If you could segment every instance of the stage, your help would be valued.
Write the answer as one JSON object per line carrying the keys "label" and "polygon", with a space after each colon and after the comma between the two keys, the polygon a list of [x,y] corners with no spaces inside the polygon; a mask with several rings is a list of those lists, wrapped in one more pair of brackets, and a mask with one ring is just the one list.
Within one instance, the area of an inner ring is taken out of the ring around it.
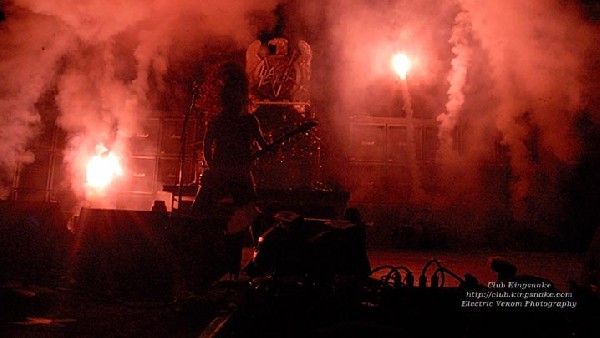
{"label": "stage", "polygon": [[[371,234],[376,223],[364,223],[348,207],[343,219],[312,218],[284,210],[255,223],[265,225],[256,252],[248,231],[236,234],[224,232],[230,216],[228,210],[202,217],[156,211],[135,211],[104,209],[83,209],[70,230],[56,203],[2,202],[0,269],[0,327],[5,337],[92,337],[103,336],[136,337],[140,336],[181,337],[338,337],[354,327],[365,337],[376,336],[437,337],[445,332],[467,338],[492,337],[487,330],[505,320],[516,321],[555,333],[552,337],[572,337],[573,330],[583,328],[598,319],[600,305],[594,297],[582,292],[587,255],[584,251],[532,251],[444,245],[443,237],[432,237],[423,230],[410,248],[377,248],[378,239]],[[320,202],[328,213],[338,209],[338,198],[326,199],[326,203],[310,194],[293,204],[298,208]],[[430,333],[417,335],[425,322],[448,320],[453,325],[429,327]],[[498,303],[517,307],[532,304],[529,309],[504,309]],[[396,240],[408,242],[404,229]],[[512,326],[500,325],[502,329],[511,330]],[[256,269],[247,269],[251,261]]]}
{"label": "stage", "polygon": [[[153,336],[170,337],[206,337],[213,333],[215,337],[225,336],[214,325],[227,323],[227,314],[235,308],[242,308],[241,289],[251,281],[242,273],[239,280],[231,281],[228,274],[203,292],[177,299],[128,301],[100,292],[96,293],[77,289],[67,280],[60,278],[39,285],[6,284],[2,289],[3,309],[1,326],[4,337],[96,337],[100,336],[127,337]],[[461,276],[470,273],[484,284],[495,281],[497,276],[490,268],[489,261],[490,257],[501,257],[517,265],[518,273],[542,277],[553,281],[559,290],[568,291],[568,279],[579,279],[584,255],[580,253],[493,252],[489,251],[454,252],[450,251],[388,250],[368,252],[369,261],[374,269],[386,265],[404,265],[418,276],[426,262],[435,257],[441,265]],[[456,283],[450,278],[446,278],[446,286],[440,290],[454,290]],[[253,250],[247,246],[243,251],[243,261],[249,260]],[[241,336],[256,336],[260,332],[251,332]],[[423,317],[423,324],[433,319]],[[415,287],[415,291],[432,290]],[[373,274],[376,280],[381,275]],[[540,314],[545,309],[537,309]],[[293,331],[289,336],[296,336]]]}

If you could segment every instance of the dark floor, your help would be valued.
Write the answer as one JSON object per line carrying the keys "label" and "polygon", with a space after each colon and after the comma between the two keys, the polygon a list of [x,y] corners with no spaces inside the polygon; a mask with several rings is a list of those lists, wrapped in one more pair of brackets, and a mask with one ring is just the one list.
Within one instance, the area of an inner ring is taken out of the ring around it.
{"label": "dark floor", "polygon": [[[239,281],[227,281],[228,276],[203,291],[196,290],[194,295],[181,294],[178,298],[166,297],[149,300],[124,300],[107,293],[78,289],[67,280],[56,279],[52,282],[26,285],[15,282],[5,284],[0,295],[1,307],[0,335],[4,337],[181,337],[218,336],[216,327],[224,323],[229,309],[240,306],[240,286],[249,281],[243,272]],[[375,268],[387,265],[404,266],[418,276],[427,262],[434,258],[444,267],[461,277],[468,273],[476,277],[482,285],[496,280],[497,274],[490,269],[490,257],[500,257],[515,264],[519,273],[536,276],[551,280],[559,290],[568,290],[568,280],[579,278],[584,254],[570,253],[487,252],[476,251],[472,252],[430,251],[410,250],[406,251],[368,251],[371,267]],[[243,262],[251,258],[252,250],[247,247],[243,253]],[[459,285],[449,276],[444,286],[451,288]],[[385,269],[372,275],[375,280],[383,277]]]}

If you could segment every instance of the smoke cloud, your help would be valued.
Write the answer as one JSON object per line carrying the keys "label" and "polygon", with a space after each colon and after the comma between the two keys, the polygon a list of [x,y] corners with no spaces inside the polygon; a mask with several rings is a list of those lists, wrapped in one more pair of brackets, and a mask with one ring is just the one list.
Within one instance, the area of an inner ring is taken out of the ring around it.
{"label": "smoke cloud", "polygon": [[[55,90],[58,113],[57,125],[68,133],[68,144],[64,157],[70,168],[70,185],[81,194],[84,182],[85,162],[93,155],[99,143],[126,155],[126,138],[132,135],[142,119],[168,107],[159,107],[160,96],[182,95],[196,75],[198,65],[212,47],[224,53],[244,49],[256,37],[258,32],[272,24],[272,13],[277,1],[237,1],[233,2],[184,0],[176,1],[156,0],[152,1],[96,0],[82,2],[71,0],[44,1],[40,0],[16,0],[5,3],[6,18],[0,25],[0,70],[4,76],[0,88],[0,109],[2,113],[0,145],[3,154],[0,165],[5,187],[10,182],[18,165],[34,161],[29,145],[41,123],[41,117],[51,113],[48,108],[35,105],[48,90]],[[180,72],[178,81],[169,80],[170,72]],[[168,82],[177,84],[173,89]]]}
{"label": "smoke cloud", "polygon": [[[484,53],[487,59],[485,65],[489,72],[491,93],[486,93],[490,99],[489,103],[473,107],[488,118],[483,121],[487,128],[495,127],[500,134],[501,144],[508,148],[511,178],[510,186],[512,211],[516,219],[543,223],[549,221],[561,207],[557,195],[558,174],[562,168],[574,165],[577,161],[583,140],[578,137],[574,129],[575,121],[586,108],[586,96],[598,94],[586,92],[587,85],[584,75],[592,70],[586,64],[586,55],[595,48],[593,38],[598,29],[585,22],[579,6],[575,2],[553,1],[532,1],[525,4],[515,1],[490,2],[462,1],[462,6],[470,15],[474,37],[481,47],[478,53]],[[484,139],[468,139],[467,144],[473,142],[490,142]],[[470,82],[475,83],[482,81],[475,75]],[[473,89],[469,95],[478,96]]]}
{"label": "smoke cloud", "polygon": [[[599,26],[576,0],[493,1],[465,0],[435,0],[261,1],[139,0],[135,1],[13,0],[5,4],[6,19],[0,23],[0,70],[4,78],[0,85],[0,173],[8,186],[18,164],[35,161],[29,147],[46,111],[38,103],[43,94],[54,89],[58,113],[57,124],[69,134],[65,157],[71,167],[71,186],[82,187],[82,159],[92,154],[98,143],[127,152],[124,141],[135,129],[141,119],[171,106],[160,98],[173,97],[180,102],[195,75],[197,64],[205,55],[245,50],[261,31],[280,31],[293,40],[305,39],[314,48],[312,96],[320,105],[317,117],[333,121],[322,128],[336,156],[345,157],[348,120],[350,116],[406,117],[403,107],[409,97],[414,117],[438,122],[437,188],[427,191],[433,205],[454,206],[485,223],[487,215],[501,209],[516,219],[540,223],[559,216],[561,178],[579,161],[586,142],[573,126],[585,111],[596,124],[600,121],[597,53]],[[409,55],[413,65],[407,76],[406,88],[410,95],[404,95],[390,66],[391,57],[399,51]],[[345,165],[333,165],[327,168],[331,176],[343,177]],[[282,2],[284,10],[274,11]]]}
{"label": "smoke cloud", "polygon": [[[330,55],[336,92],[331,107],[341,135],[347,133],[348,117],[355,115],[403,117],[398,91],[398,82],[388,65],[392,55],[400,51],[410,55],[413,65],[407,79],[415,117],[437,119],[439,128],[438,171],[439,189],[430,193],[433,205],[453,205],[464,214],[471,212],[475,221],[485,223],[491,213],[504,212],[518,221],[547,224],[559,219],[564,197],[560,195],[562,180],[578,162],[585,142],[574,128],[576,121],[585,113],[598,122],[598,65],[591,61],[598,58],[597,48],[599,28],[579,1],[540,0],[524,2],[516,1],[440,0],[379,2],[363,0],[345,1],[343,6],[328,6]],[[321,91],[316,83],[314,90]]]}
{"label": "smoke cloud", "polygon": [[28,149],[28,144],[36,135],[36,127],[40,121],[40,116],[35,105],[43,92],[49,89],[53,82],[57,64],[68,48],[70,42],[69,37],[62,29],[61,25],[53,18],[37,15],[31,15],[21,10],[15,10],[12,14],[15,18],[13,25],[2,25],[0,31],[0,40],[2,44],[0,51],[0,71],[4,79],[0,82],[0,151],[2,155],[0,159],[0,176],[5,185],[10,183],[17,168],[18,163],[30,163],[34,161],[34,156]]}

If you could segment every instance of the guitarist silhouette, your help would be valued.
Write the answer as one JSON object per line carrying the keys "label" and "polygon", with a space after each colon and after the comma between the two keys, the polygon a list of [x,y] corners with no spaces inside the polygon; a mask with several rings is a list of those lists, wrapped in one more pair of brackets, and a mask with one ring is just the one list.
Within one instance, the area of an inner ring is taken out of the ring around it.
{"label": "guitarist silhouette", "polygon": [[[248,95],[248,82],[244,70],[237,65],[229,63],[223,66],[220,74],[223,85],[220,94],[222,111],[209,122],[204,141],[204,156],[209,168],[202,176],[201,185],[193,204],[193,210],[201,215],[205,215],[213,209],[215,202],[228,195],[232,195],[235,206],[240,210],[233,217],[252,219],[259,213],[255,205],[257,197],[253,176],[251,170],[254,159],[266,152],[276,150],[279,144],[292,136],[296,133],[305,131],[317,124],[313,121],[301,126],[295,131],[285,134],[270,145],[265,142],[259,121],[255,116],[247,113]],[[228,232],[233,233],[245,230],[244,221],[228,223]],[[259,147],[259,152],[254,152],[256,143]]]}
{"label": "guitarist silhouette", "polygon": [[248,82],[244,70],[236,64],[228,63],[221,68],[220,76],[223,86],[220,92],[220,96],[222,111],[209,122],[204,139],[204,158],[209,167],[209,171],[203,174],[201,185],[193,204],[193,210],[204,214],[210,211],[216,201],[228,194],[232,195],[236,206],[243,207],[256,201],[257,197],[251,170],[252,158],[252,152],[257,142],[261,149],[269,149],[262,133],[259,121],[254,115],[247,114],[248,94]]}

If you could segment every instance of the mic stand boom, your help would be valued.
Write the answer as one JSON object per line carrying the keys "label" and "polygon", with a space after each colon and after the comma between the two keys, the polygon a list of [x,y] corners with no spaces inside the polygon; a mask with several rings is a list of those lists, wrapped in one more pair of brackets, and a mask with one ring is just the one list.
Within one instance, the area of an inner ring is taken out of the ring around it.
{"label": "mic stand boom", "polygon": [[182,200],[183,194],[183,171],[185,159],[185,155],[187,135],[187,126],[194,104],[196,96],[196,91],[197,89],[194,81],[191,101],[190,105],[184,117],[182,128],[181,139],[180,158],[178,180],[178,201],[177,210],[181,211]]}

